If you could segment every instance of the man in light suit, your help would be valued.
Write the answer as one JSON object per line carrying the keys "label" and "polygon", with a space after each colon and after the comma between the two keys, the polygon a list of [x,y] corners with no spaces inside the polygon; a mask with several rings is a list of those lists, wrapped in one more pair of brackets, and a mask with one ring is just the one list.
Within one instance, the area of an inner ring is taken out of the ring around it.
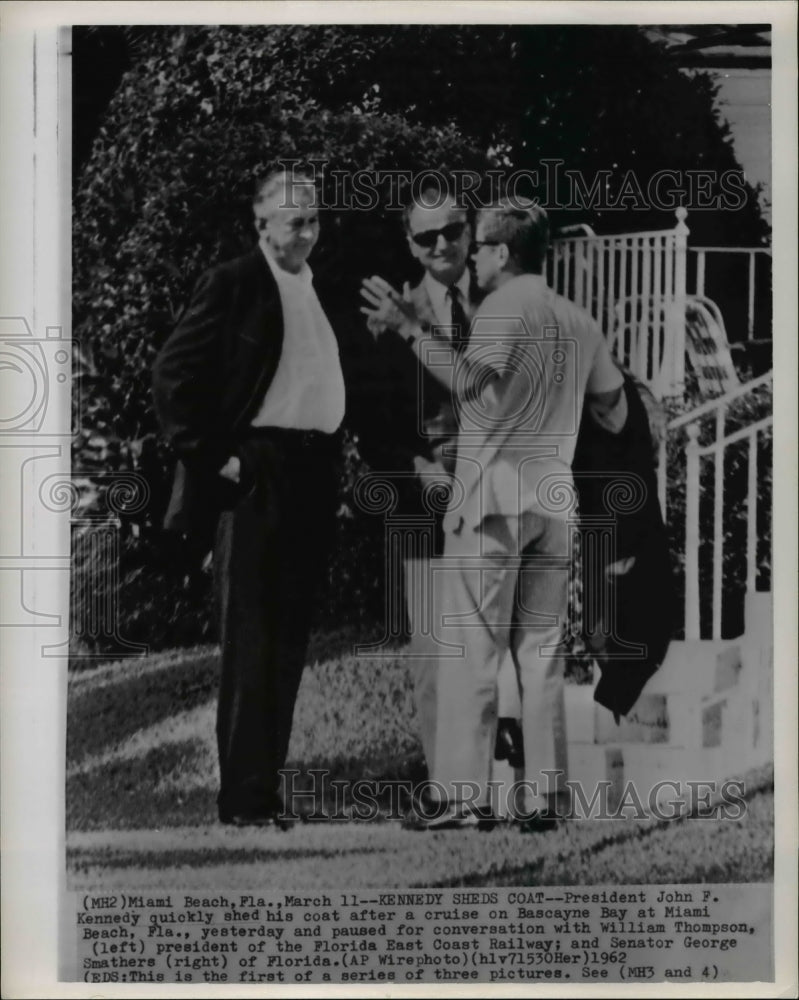
{"label": "man in light suit", "polygon": [[[452,393],[428,370],[427,359],[419,351],[419,341],[427,339],[459,355],[466,347],[470,320],[481,296],[467,266],[472,229],[467,209],[443,186],[429,186],[418,192],[404,212],[405,235],[410,253],[423,269],[422,279],[412,287],[407,282],[401,296],[385,279],[375,276],[363,281],[363,312],[376,339],[376,363],[372,375],[382,386],[383,417],[372,425],[372,434],[381,438],[383,460],[369,463],[393,483],[399,496],[395,514],[407,519],[408,531],[414,541],[412,553],[404,559],[405,587],[412,638],[410,647],[417,716],[424,755],[431,769],[435,740],[436,703],[435,656],[430,637],[422,634],[419,619],[425,615],[422,603],[430,577],[430,558],[441,555],[443,544],[441,521],[443,513],[431,500],[438,486],[446,489],[455,467],[455,442],[458,424]],[[361,438],[370,431],[364,426]],[[419,529],[414,535],[413,522]]]}
{"label": "man in light suit", "polygon": [[[479,213],[473,255],[478,283],[488,294],[472,321],[469,345],[463,355],[429,370],[458,397],[459,425],[455,476],[459,486],[444,520],[444,567],[433,610],[441,639],[463,650],[462,657],[441,657],[437,670],[437,714],[431,776],[450,802],[448,811],[432,820],[428,828],[479,826],[490,819],[491,793],[489,783],[497,726],[498,675],[510,650],[521,687],[529,829],[546,829],[550,825],[547,772],[558,770],[556,728],[561,712],[568,582],[571,569],[570,505],[557,502],[574,495],[571,467],[584,400],[596,419],[614,433],[625,425],[627,408],[622,376],[612,360],[600,330],[588,314],[546,287],[543,270],[548,239],[547,215],[538,206],[501,203]],[[420,343],[409,312],[400,333]],[[384,294],[402,311],[405,307],[392,290]]]}
{"label": "man in light suit", "polygon": [[189,305],[154,365],[154,400],[162,427],[180,459],[166,525],[204,540],[214,538],[214,585],[222,648],[217,730],[221,786],[217,806],[222,823],[265,826],[281,823],[280,776],[288,748],[294,706],[305,657],[315,593],[324,571],[335,522],[339,429],[345,410],[345,392],[337,340],[317,297],[307,260],[319,237],[319,217],[313,182],[305,177],[275,171],[258,184],[253,205],[258,245],[248,254],[213,268],[201,276]]}

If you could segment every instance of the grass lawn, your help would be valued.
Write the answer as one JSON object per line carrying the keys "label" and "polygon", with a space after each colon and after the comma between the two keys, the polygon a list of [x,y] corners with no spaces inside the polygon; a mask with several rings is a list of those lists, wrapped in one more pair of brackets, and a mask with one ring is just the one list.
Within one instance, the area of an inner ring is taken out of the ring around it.
{"label": "grass lawn", "polygon": [[[766,881],[772,878],[773,790],[770,772],[747,775],[747,810],[741,819],[619,820],[566,821],[553,833],[526,836],[506,824],[488,833],[453,831],[434,834],[405,831],[393,819],[363,823],[333,821],[300,823],[289,832],[228,829],[216,821],[217,766],[214,728],[218,654],[214,647],[203,647],[110,664],[73,673],[70,678],[67,753],[67,853],[72,884],[266,886],[281,887],[500,885]],[[384,660],[351,656],[352,636],[343,632],[315,638],[300,690],[287,766],[298,771],[294,789],[312,787],[312,769],[326,769],[330,780],[387,779],[421,780],[426,773],[416,737],[409,676],[400,649]],[[327,793],[325,811],[334,815],[337,806]]]}

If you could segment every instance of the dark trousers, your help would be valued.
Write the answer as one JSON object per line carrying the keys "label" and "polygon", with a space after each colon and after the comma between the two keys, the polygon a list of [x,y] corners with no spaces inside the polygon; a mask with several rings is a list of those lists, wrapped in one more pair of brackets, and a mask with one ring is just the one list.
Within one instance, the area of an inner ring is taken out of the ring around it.
{"label": "dark trousers", "polygon": [[295,702],[305,658],[309,632],[332,541],[336,510],[338,438],[313,432],[274,430],[254,431],[242,443],[239,453],[242,465],[241,484],[232,488],[229,508],[222,511],[218,525],[214,557],[215,593],[222,651],[217,730],[221,785],[218,803],[221,818],[231,814],[265,814],[280,808],[280,774],[287,754]]}

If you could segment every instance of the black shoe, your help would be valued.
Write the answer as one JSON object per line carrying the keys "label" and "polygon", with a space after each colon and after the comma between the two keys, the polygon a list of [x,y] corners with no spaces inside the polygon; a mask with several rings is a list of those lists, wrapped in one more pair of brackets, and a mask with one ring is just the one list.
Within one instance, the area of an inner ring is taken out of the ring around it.
{"label": "black shoe", "polygon": [[418,797],[413,795],[410,807],[405,813],[401,821],[402,828],[419,832],[427,830],[429,822],[442,816],[447,811],[444,803],[432,801],[425,796]]}
{"label": "black shoe", "polygon": [[410,830],[431,832],[451,830],[476,829],[482,831],[492,830],[498,821],[493,815],[488,807],[465,807],[454,804],[445,808],[441,808],[436,815],[428,817],[420,814],[414,810],[410,811],[403,820],[403,827]]}
{"label": "black shoe", "polygon": [[555,814],[547,812],[538,812],[525,819],[520,821],[519,826],[520,833],[544,833],[553,831],[558,827],[560,818]]}
{"label": "black shoe", "polygon": [[289,820],[281,817],[277,812],[259,813],[242,812],[236,813],[220,812],[220,820],[222,824],[238,827],[249,827],[272,828],[283,830],[289,829],[294,824]]}
{"label": "black shoe", "polygon": [[500,717],[498,722],[494,754],[495,760],[507,760],[510,766],[516,769],[522,769],[524,765],[524,753],[522,732],[517,720],[509,717]]}

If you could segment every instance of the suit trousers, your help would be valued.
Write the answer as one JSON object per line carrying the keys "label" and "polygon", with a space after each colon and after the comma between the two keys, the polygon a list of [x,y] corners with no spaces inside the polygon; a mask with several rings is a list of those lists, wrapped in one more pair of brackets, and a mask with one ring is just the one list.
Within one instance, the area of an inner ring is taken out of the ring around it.
{"label": "suit trousers", "polygon": [[230,504],[219,517],[214,555],[215,598],[221,638],[221,672],[217,720],[217,734],[221,783],[218,802],[220,815],[269,813],[280,808],[280,771],[285,765],[294,710],[318,591],[323,578],[335,528],[338,437],[319,433],[274,429],[255,430],[243,440],[239,454],[242,472]]}
{"label": "suit trousers", "polygon": [[[417,727],[429,775],[432,771],[432,763],[437,715],[436,682],[438,661],[436,640],[433,630],[433,584],[443,546],[443,532],[440,515],[425,522],[421,519],[410,527],[404,540],[403,567],[406,607],[410,633],[408,650],[410,674],[412,678]],[[396,558],[396,553],[392,550],[385,553],[388,559]]]}
{"label": "suit trousers", "polygon": [[[433,620],[433,603],[434,581],[440,584],[439,574],[445,573],[445,562],[439,557],[417,555],[404,560],[405,589],[410,632],[408,652],[414,697],[414,704],[419,737],[429,776],[433,776],[438,714],[438,671],[442,650],[439,634]],[[515,665],[508,649],[501,663],[498,676],[498,717],[521,719],[521,702]]]}
{"label": "suit trousers", "polygon": [[438,660],[428,622],[431,584],[433,579],[434,559],[418,556],[404,560],[405,589],[410,630],[410,641],[408,649],[410,658],[410,671],[413,684],[414,704],[420,741],[428,769],[428,774],[432,774],[437,712],[437,686],[436,675]]}
{"label": "suit trousers", "polygon": [[449,801],[469,801],[476,805],[494,804],[489,784],[496,735],[498,682],[501,665],[510,650],[518,679],[522,703],[522,728],[525,751],[525,780],[522,798],[515,803],[524,809],[545,808],[560,786],[554,772],[565,772],[563,677],[566,659],[564,637],[570,567],[569,523],[531,512],[518,517],[486,516],[476,531],[462,525],[460,532],[446,536],[443,572],[437,574],[434,594],[437,636],[452,647],[449,655],[440,657],[437,674],[437,717],[432,777]]}

